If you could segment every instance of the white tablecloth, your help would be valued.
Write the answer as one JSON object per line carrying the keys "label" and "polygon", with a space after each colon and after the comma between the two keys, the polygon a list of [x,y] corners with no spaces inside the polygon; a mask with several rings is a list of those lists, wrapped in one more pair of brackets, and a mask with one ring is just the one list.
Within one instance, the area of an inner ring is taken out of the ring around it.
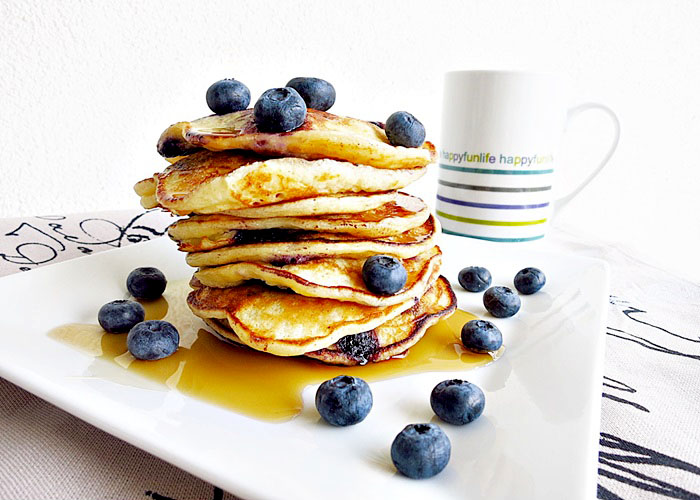
{"label": "white tablecloth", "polygon": [[[700,286],[644,264],[605,244],[584,244],[572,235],[554,230],[542,245],[608,260],[611,266],[611,291],[608,322],[600,440],[598,497],[607,500],[647,498],[700,499],[700,305]],[[0,378],[0,499],[141,499],[231,499],[235,497],[108,434],[89,425]],[[30,270],[40,266],[161,236],[172,218],[160,212],[122,211],[89,215],[36,217],[0,220],[0,276]]]}

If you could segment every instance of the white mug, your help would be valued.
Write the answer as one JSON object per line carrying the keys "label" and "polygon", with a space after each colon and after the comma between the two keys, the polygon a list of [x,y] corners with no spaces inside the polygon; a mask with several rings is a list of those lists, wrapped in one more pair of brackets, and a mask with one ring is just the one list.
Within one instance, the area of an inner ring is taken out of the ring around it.
{"label": "white mug", "polygon": [[[441,141],[439,147],[439,174],[436,210],[445,233],[499,242],[516,242],[536,240],[543,237],[553,212],[580,192],[601,170],[611,157],[619,140],[619,122],[614,112],[602,104],[588,103],[567,109],[569,101],[569,85],[565,76],[549,73],[498,71],[457,71],[446,73],[443,100]],[[555,168],[561,168],[557,161],[559,145],[568,121],[581,112],[592,109],[602,110],[612,119],[615,131],[612,145],[602,161],[581,184],[568,194],[555,200],[552,195],[552,181]]]}

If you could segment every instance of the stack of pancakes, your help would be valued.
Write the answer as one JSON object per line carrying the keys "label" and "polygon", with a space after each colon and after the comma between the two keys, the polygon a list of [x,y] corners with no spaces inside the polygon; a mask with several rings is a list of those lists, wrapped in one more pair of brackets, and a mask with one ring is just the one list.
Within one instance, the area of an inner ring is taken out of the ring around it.
{"label": "stack of pancakes", "polygon": [[[145,208],[160,207],[182,217],[168,229],[191,266],[198,268],[192,279],[188,305],[194,313],[204,319],[219,338],[280,356],[303,355],[329,363],[351,365],[380,361],[405,352],[421,338],[429,326],[454,311],[456,302],[448,281],[439,275],[441,253],[435,242],[440,226],[421,199],[397,191],[422,176],[436,154],[430,142],[418,148],[391,146],[381,125],[309,109],[304,125],[288,133],[262,133],[256,129],[251,109],[172,125],[161,136],[157,150],[172,162],[166,170],[136,184],[135,189]],[[404,288],[392,296],[373,294],[363,283],[362,268],[366,258],[376,254],[392,255],[402,262],[409,276]]]}

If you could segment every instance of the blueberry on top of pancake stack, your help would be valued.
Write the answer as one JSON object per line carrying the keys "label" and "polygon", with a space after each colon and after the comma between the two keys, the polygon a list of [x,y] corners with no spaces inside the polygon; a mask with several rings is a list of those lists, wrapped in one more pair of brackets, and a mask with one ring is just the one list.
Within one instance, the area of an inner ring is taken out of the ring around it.
{"label": "blueberry on top of pancake stack", "polygon": [[[455,311],[456,299],[447,280],[439,275],[442,254],[435,243],[440,227],[422,200],[398,191],[423,175],[436,154],[432,143],[424,142],[425,131],[419,121],[407,112],[396,112],[384,124],[333,115],[327,111],[336,100],[332,84],[316,78],[296,77],[286,87],[267,89],[249,110],[250,93],[243,83],[229,79],[214,83],[207,92],[207,102],[215,114],[189,122],[179,122],[165,129],[158,142],[158,151],[171,165],[134,185],[144,208],[160,207],[182,217],[169,228],[169,234],[196,270],[192,278],[188,304],[193,313],[203,318],[219,339],[280,356],[307,356],[327,363],[351,365],[382,361],[405,352],[422,337],[429,326]],[[391,284],[378,281],[400,278]]]}

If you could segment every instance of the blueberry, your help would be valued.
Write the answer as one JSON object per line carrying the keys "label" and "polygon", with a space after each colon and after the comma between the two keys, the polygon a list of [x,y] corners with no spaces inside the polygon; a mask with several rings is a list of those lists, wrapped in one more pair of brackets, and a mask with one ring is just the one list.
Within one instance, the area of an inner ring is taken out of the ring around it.
{"label": "blueberry", "polygon": [[216,82],[209,87],[206,93],[206,98],[207,104],[212,111],[219,115],[229,113],[246,109],[250,103],[251,97],[248,87],[244,84],[234,79],[225,79]]}
{"label": "blueberry", "polygon": [[105,304],[101,307],[98,313],[98,321],[101,327],[106,331],[110,333],[126,333],[136,324],[144,321],[145,315],[144,308],[137,302],[126,300],[116,300]]}
{"label": "blueberry", "polygon": [[371,391],[367,383],[362,379],[350,376],[342,375],[324,382],[320,385],[316,393],[315,400],[316,408],[324,420],[333,426],[348,426],[363,421],[372,408],[373,400]]}
{"label": "blueberry", "polygon": [[494,317],[501,318],[511,317],[519,311],[521,304],[520,297],[507,287],[497,286],[487,289],[483,296],[483,303],[485,307]]}
{"label": "blueberry", "polygon": [[374,331],[368,331],[343,337],[337,342],[337,347],[344,353],[362,365],[366,364],[372,357],[379,347],[377,336]]}
{"label": "blueberry", "polygon": [[486,290],[490,285],[492,281],[491,273],[484,267],[471,266],[463,269],[459,272],[458,277],[459,284],[466,290],[472,292],[480,292]]}
{"label": "blueberry", "polygon": [[306,103],[307,108],[325,111],[332,107],[336,98],[336,93],[333,85],[323,79],[308,77],[297,77],[290,80],[286,86],[293,88],[297,91]]}
{"label": "blueberry", "polygon": [[151,320],[136,324],[129,332],[127,338],[127,347],[129,351],[135,358],[143,360],[158,360],[169,356],[177,351],[179,343],[179,333],[175,327],[169,322],[160,320]]}
{"label": "blueberry", "polygon": [[416,147],[421,146],[424,142],[426,133],[423,124],[410,113],[403,111],[393,113],[387,120],[385,127],[386,134],[389,141],[393,146]]}
{"label": "blueberry", "polygon": [[448,423],[455,425],[463,425],[471,422],[477,419],[483,412],[485,405],[485,396],[481,389],[477,386],[466,381],[457,379],[443,381],[436,385],[431,393],[430,402],[432,409],[439,418]]}
{"label": "blueberry", "polygon": [[398,471],[410,478],[421,479],[433,477],[444,469],[449,461],[451,452],[451,445],[448,438],[438,425],[430,423],[408,424],[396,437],[391,446],[391,458]]}
{"label": "blueberry", "polygon": [[407,280],[407,272],[401,261],[392,256],[382,255],[375,255],[368,258],[365,262],[362,269],[362,274],[363,280],[367,288],[373,293],[379,295],[393,295],[402,289]]}
{"label": "blueberry", "polygon": [[514,282],[515,288],[521,293],[527,295],[533,294],[539,291],[546,283],[546,278],[544,273],[538,268],[529,267],[521,270],[515,275]]}
{"label": "blueberry", "polygon": [[276,133],[283,132],[287,132],[296,129],[305,122],[307,108],[303,99],[295,89],[289,87],[279,88],[269,89],[263,93],[254,106],[254,119],[258,129],[262,132]]}
{"label": "blueberry", "polygon": [[491,322],[477,319],[468,322],[462,327],[461,334],[461,339],[465,348],[477,352],[483,353],[498,350],[502,345],[502,335],[499,329]]}
{"label": "blueberry", "polygon": [[162,272],[156,268],[152,267],[141,267],[133,270],[127,277],[126,285],[128,290],[131,295],[138,299],[147,300],[153,300],[159,298],[165,290],[167,284],[167,280]]}

